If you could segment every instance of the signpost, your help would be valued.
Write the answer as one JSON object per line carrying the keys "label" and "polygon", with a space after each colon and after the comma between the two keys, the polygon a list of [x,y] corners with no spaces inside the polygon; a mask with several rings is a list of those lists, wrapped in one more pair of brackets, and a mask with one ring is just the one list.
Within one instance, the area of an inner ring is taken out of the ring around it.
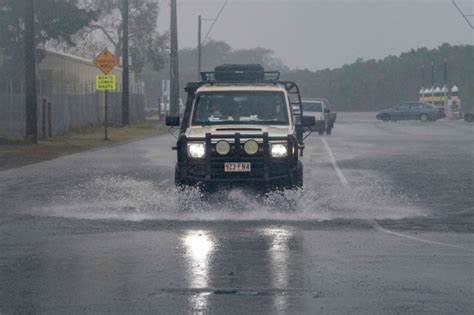
{"label": "signpost", "polygon": [[108,90],[116,90],[116,79],[115,75],[108,75],[119,62],[117,58],[109,51],[105,49],[94,59],[94,63],[104,75],[96,75],[96,91],[104,91],[105,103],[105,113],[104,117],[105,135],[104,140],[109,140],[108,137]]}

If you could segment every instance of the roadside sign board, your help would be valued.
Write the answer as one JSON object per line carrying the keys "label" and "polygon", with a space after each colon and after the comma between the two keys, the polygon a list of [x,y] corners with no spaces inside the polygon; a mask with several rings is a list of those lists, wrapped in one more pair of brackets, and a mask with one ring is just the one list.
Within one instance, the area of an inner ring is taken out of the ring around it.
{"label": "roadside sign board", "polygon": [[107,49],[104,49],[94,60],[94,64],[100,69],[102,73],[106,75],[116,67],[119,63],[118,59]]}
{"label": "roadside sign board", "polygon": [[116,76],[114,75],[96,75],[96,90],[99,91],[105,91],[116,90]]}

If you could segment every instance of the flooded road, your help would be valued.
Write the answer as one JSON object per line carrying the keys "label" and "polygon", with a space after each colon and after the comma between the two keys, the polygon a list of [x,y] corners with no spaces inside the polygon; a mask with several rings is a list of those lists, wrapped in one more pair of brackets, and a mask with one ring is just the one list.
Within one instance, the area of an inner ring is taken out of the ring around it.
{"label": "flooded road", "polygon": [[204,197],[194,188],[179,193],[172,185],[175,152],[170,150],[174,138],[164,136],[102,150],[87,152],[0,173],[0,313],[22,312],[69,313],[220,313],[224,312],[239,313],[348,313],[469,313],[473,310],[474,222],[474,141],[472,125],[457,121],[383,123],[375,120],[372,115],[343,113],[331,137],[309,136],[303,160],[305,167],[305,188],[300,191],[288,191],[261,196],[244,189],[235,189]]}

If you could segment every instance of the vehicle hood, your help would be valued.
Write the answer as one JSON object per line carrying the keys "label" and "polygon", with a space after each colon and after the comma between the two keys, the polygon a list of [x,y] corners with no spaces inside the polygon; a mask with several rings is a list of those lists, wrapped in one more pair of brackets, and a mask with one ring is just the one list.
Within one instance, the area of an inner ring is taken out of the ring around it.
{"label": "vehicle hood", "polygon": [[224,125],[202,126],[193,126],[189,128],[186,133],[186,137],[205,137],[206,133],[210,133],[214,135],[232,135],[238,132],[243,136],[247,134],[259,134],[268,133],[272,137],[285,137],[293,133],[293,129],[288,126],[275,126],[270,125],[266,126],[258,125],[238,125],[232,124],[230,125]]}

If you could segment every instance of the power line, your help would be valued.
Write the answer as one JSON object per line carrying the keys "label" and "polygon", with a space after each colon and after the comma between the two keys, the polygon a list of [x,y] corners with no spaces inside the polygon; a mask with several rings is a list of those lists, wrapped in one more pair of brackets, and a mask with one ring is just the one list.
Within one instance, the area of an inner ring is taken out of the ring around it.
{"label": "power line", "polygon": [[474,29],[474,25],[469,21],[468,17],[472,17],[474,15],[466,15],[461,9],[458,5],[455,0],[452,0],[453,5],[456,7],[459,12],[463,17],[471,28]]}
{"label": "power line", "polygon": [[203,41],[201,42],[205,42],[208,37],[208,36],[211,32],[214,26],[218,20],[221,14],[229,1],[230,0],[226,0],[222,6],[216,17],[213,22],[210,28],[205,36]]}

